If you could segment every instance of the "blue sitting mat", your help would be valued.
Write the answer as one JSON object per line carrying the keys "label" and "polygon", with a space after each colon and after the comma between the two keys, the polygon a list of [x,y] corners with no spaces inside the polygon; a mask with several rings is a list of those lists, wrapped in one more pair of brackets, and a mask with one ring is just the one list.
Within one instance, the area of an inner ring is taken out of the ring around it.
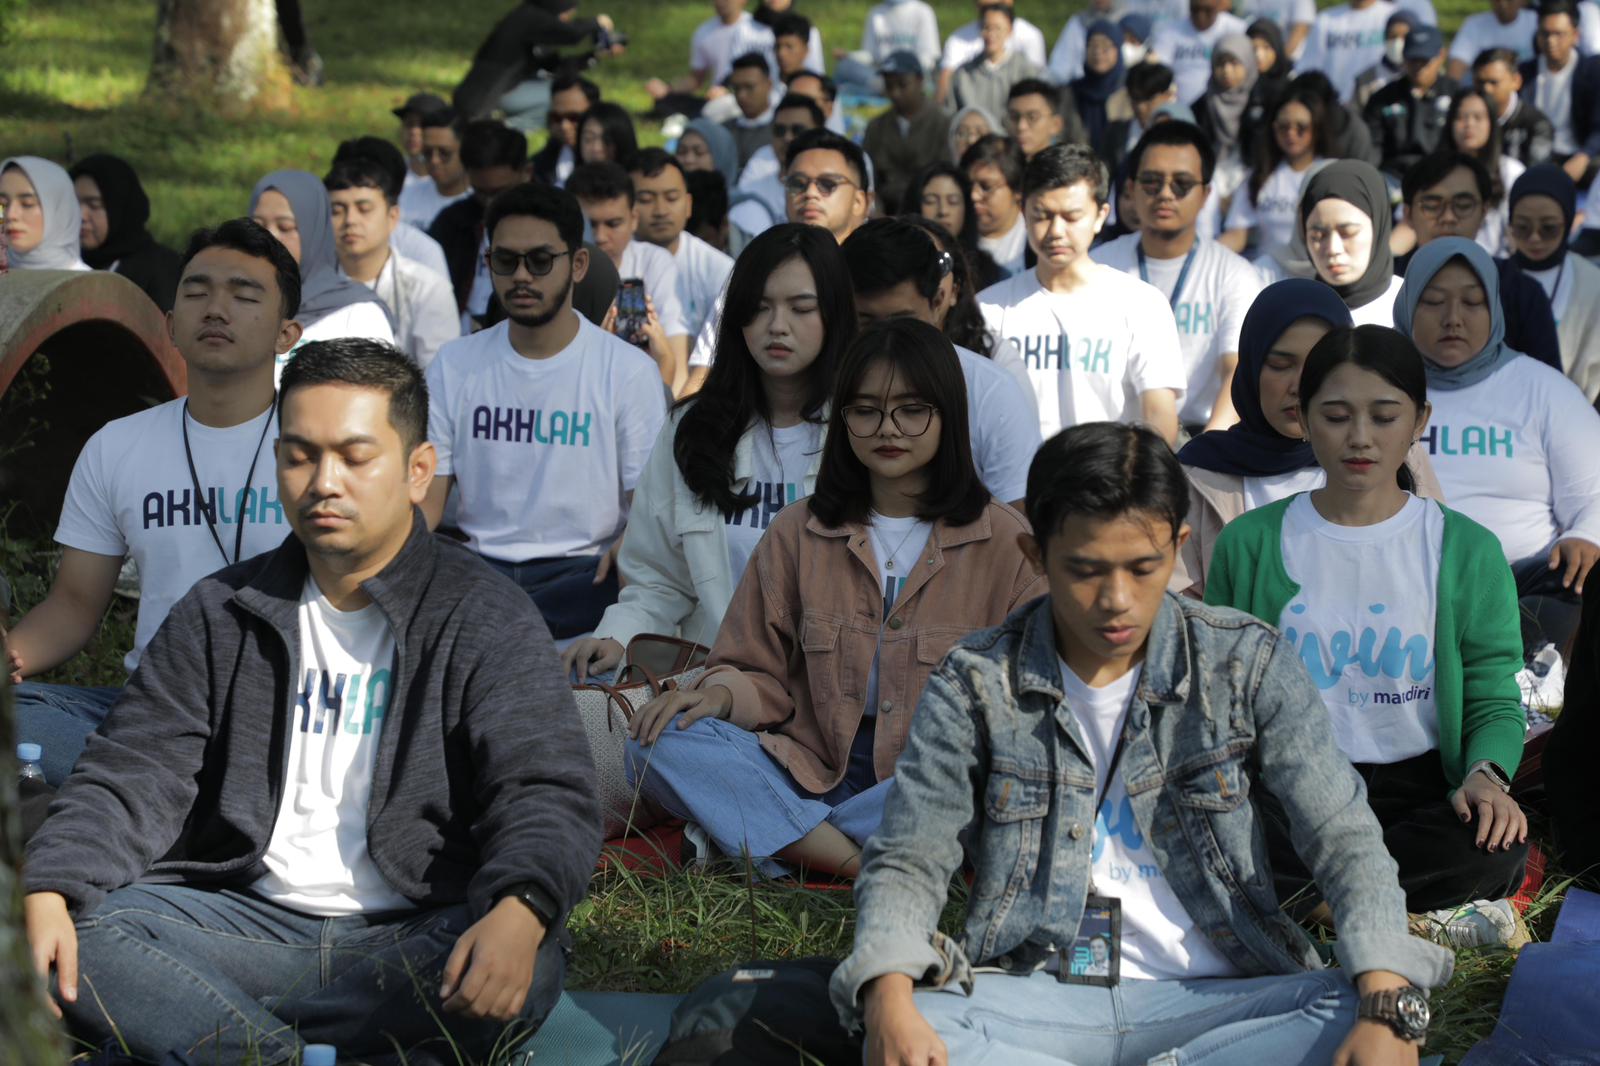
{"label": "blue sitting mat", "polygon": [[640,1066],[651,1061],[669,1032],[672,1012],[683,997],[679,995],[573,991],[564,993],[539,1031],[510,1057],[512,1062],[533,1064],[548,1063],[564,1066]]}
{"label": "blue sitting mat", "polygon": [[1577,889],[1568,890],[1551,942],[1524,947],[1514,968],[1494,1033],[1471,1050],[1461,1066],[1600,1066],[1600,965],[1600,896]]}

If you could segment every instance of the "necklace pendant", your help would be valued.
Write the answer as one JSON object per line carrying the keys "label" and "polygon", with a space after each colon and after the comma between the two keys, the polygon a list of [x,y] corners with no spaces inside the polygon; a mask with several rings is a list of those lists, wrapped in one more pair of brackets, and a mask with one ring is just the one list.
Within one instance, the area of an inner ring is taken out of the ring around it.
{"label": "necklace pendant", "polygon": [[886,561],[885,566],[886,570],[893,571],[894,569],[894,563],[892,559]]}

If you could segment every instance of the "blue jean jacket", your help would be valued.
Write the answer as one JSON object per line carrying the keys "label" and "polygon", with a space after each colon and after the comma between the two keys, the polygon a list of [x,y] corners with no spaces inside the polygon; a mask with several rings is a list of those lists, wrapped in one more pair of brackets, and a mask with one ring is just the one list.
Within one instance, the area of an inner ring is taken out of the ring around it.
{"label": "blue jean jacket", "polygon": [[[1168,594],[1158,613],[1127,719],[1121,769],[1135,818],[1172,890],[1213,945],[1246,976],[1289,974],[1321,967],[1308,935],[1278,908],[1262,830],[1249,797],[1258,782],[1283,800],[1299,847],[1336,919],[1338,960],[1351,973],[1391,970],[1426,988],[1445,984],[1452,970],[1452,953],[1409,934],[1404,897],[1360,778],[1336,744],[1320,694],[1275,629],[1247,615]],[[924,689],[880,827],[868,843],[855,893],[859,916],[853,951],[833,976],[832,995],[847,1025],[859,1021],[861,986],[880,975],[898,972],[939,988],[954,980],[969,988],[974,964],[1028,973],[1052,948],[1072,942],[1086,903],[1093,841],[1095,775],[1084,738],[1063,694],[1049,596],[1017,609],[1001,626],[968,636],[950,652]],[[936,932],[951,877],[961,864],[964,829],[976,871],[960,944]]]}

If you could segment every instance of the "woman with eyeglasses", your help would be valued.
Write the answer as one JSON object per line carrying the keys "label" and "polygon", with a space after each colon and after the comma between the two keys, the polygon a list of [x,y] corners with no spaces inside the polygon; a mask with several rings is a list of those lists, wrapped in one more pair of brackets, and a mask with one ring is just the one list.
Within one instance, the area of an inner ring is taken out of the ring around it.
{"label": "woman with eyeglasses", "polygon": [[1504,256],[1510,249],[1506,228],[1508,213],[1506,194],[1526,169],[1523,163],[1503,150],[1502,135],[1492,104],[1481,89],[1468,86],[1459,90],[1452,99],[1447,115],[1448,146],[1479,159],[1490,173],[1491,193],[1485,204],[1483,221],[1476,236],[1477,242],[1493,256]]}
{"label": "woman with eyeglasses", "polygon": [[1020,149],[1013,140],[999,135],[988,135],[976,142],[963,154],[959,165],[971,183],[971,207],[978,233],[978,248],[992,258],[1006,278],[1026,270],[1029,251],[1026,228],[1022,215],[1022,177],[1024,162]]}
{"label": "woman with eyeglasses", "polygon": [[859,867],[861,846],[880,822],[883,800],[923,687],[934,668],[961,636],[996,623],[1045,590],[1017,545],[1028,526],[1019,512],[990,498],[973,465],[963,375],[952,345],[935,327],[914,318],[896,318],[866,327],[844,353],[814,496],[778,515],[755,550],[713,644],[707,673],[689,690],[669,693],[643,707],[630,724],[629,771],[647,797],[699,827],[723,855],[750,858],[761,873],[778,877],[793,867],[853,877]]}
{"label": "woman with eyeglasses", "polygon": [[1528,169],[1512,186],[1509,201],[1509,233],[1515,260],[1524,274],[1536,280],[1549,298],[1557,329],[1562,369],[1593,403],[1600,395],[1600,268],[1581,255],[1569,254],[1568,242],[1576,209],[1577,189],[1571,178],[1555,163],[1542,163]]}
{"label": "woman with eyeglasses", "polygon": [[1307,177],[1327,159],[1329,150],[1325,105],[1317,94],[1306,90],[1292,90],[1272,108],[1268,136],[1256,137],[1254,167],[1245,185],[1235,192],[1219,242],[1242,255],[1252,243],[1260,258],[1273,257],[1286,258],[1293,241],[1301,193]]}
{"label": "woman with eyeglasses", "polygon": [[1403,280],[1395,275],[1390,240],[1392,217],[1388,188],[1382,175],[1369,163],[1344,158],[1316,171],[1305,183],[1299,207],[1300,231],[1314,275],[1334,289],[1349,309],[1355,324],[1391,325],[1395,298]]}

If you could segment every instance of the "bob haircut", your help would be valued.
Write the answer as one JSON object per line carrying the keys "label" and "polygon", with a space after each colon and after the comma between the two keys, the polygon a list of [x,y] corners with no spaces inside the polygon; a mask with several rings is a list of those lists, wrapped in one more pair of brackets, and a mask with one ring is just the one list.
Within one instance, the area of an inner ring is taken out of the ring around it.
{"label": "bob haircut", "polygon": [[1092,422],[1070,427],[1045,442],[1034,457],[1028,473],[1025,509],[1042,553],[1070,516],[1084,515],[1103,520],[1137,513],[1166,525],[1175,541],[1190,508],[1188,481],[1177,458],[1164,439],[1148,427],[1109,422]]}
{"label": "bob haircut", "polygon": [[[1332,372],[1342,365],[1351,364],[1376,374],[1390,385],[1407,395],[1419,413],[1427,403],[1426,373],[1423,356],[1410,338],[1393,329],[1376,325],[1336,328],[1321,339],[1311,350],[1302,369],[1299,391],[1302,414],[1308,412],[1315,395]],[[1403,461],[1395,474],[1399,487],[1409,492],[1416,492],[1415,477]],[[1450,262],[1466,262],[1458,257]]]}
{"label": "bob haircut", "polygon": [[928,487],[918,501],[917,517],[959,526],[976,521],[991,498],[973,463],[965,381],[953,345],[937,328],[912,318],[898,318],[875,323],[861,331],[846,351],[839,371],[816,488],[807,505],[816,517],[829,526],[868,522],[871,506],[870,474],[853,451],[842,408],[855,397],[870,366],[883,359],[914,393],[936,407],[940,415],[938,451],[929,463]]}
{"label": "bob haircut", "polygon": [[612,155],[611,161],[627,168],[639,150],[634,124],[626,109],[612,102],[601,101],[591,105],[580,122],[579,130],[580,144],[583,128],[590,124],[598,125],[602,137]]}
{"label": "bob haircut", "polygon": [[808,370],[802,418],[815,422],[823,421],[839,362],[856,329],[856,315],[850,279],[837,243],[828,230],[804,224],[782,223],[762,232],[743,249],[730,276],[725,307],[718,327],[715,357],[701,391],[674,404],[683,411],[673,438],[673,456],[687,487],[705,505],[716,508],[726,519],[760,502],[756,493],[738,494],[733,491],[733,456],[738,441],[756,419],[769,420],[770,410],[759,367],[745,342],[743,330],[757,315],[769,276],[790,259],[804,260],[813,275],[818,307],[825,330],[822,348]]}

